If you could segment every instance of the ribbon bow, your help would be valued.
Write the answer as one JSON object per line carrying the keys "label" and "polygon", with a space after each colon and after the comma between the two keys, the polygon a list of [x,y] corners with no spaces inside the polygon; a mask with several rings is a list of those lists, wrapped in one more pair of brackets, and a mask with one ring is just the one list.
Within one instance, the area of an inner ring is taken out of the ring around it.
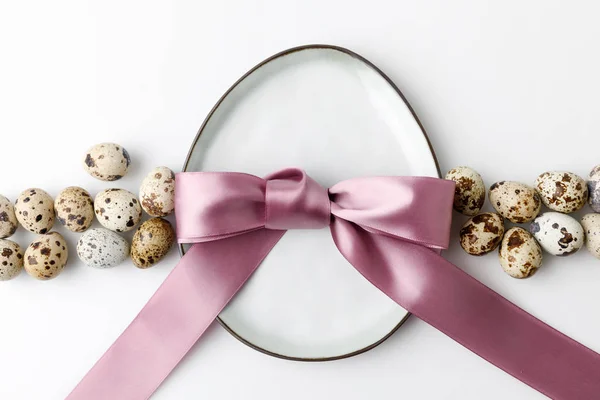
{"label": "ribbon bow", "polygon": [[299,169],[285,169],[263,179],[249,174],[203,172],[178,174],[176,178],[176,215],[178,242],[194,244],[136,318],[91,370],[69,396],[69,400],[148,399],[247,280],[288,229],[317,229],[329,226],[336,246],[345,258],[369,281],[401,306],[482,357],[530,386],[555,399],[585,399],[600,398],[600,355],[541,322],[469,276],[440,256],[438,252],[448,246],[454,188],[454,182],[432,178],[414,177],[390,177],[356,178],[338,183],[327,191]]}

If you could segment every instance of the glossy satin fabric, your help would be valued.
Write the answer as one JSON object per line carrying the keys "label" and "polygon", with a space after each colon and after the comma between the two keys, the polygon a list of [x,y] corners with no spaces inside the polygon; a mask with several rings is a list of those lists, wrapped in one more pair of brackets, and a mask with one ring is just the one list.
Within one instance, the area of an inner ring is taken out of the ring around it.
{"label": "glossy satin fabric", "polygon": [[67,398],[74,400],[121,399],[147,399],[151,395],[251,275],[287,229],[315,229],[329,227],[335,243],[341,253],[365,278],[400,305],[480,356],[527,384],[554,399],[600,399],[600,355],[576,342],[533,317],[475,280],[441,257],[438,252],[448,245],[454,187],[453,182],[433,178],[389,177],[359,178],[344,181],[326,190],[299,169],[286,169],[264,178],[238,173],[183,173],[176,176],[176,213],[178,238],[181,243],[195,243],[136,318]]}

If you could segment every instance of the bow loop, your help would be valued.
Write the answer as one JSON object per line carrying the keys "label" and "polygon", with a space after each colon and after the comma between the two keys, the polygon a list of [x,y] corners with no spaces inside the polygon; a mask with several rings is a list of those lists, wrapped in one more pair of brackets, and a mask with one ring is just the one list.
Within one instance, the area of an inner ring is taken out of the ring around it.
{"label": "bow loop", "polygon": [[262,179],[252,175],[240,173],[210,172],[176,173],[176,192],[175,201],[177,229],[177,238],[180,243],[197,243],[221,239],[249,232],[264,227],[264,216],[265,210],[264,203],[266,182]]}
{"label": "bow loop", "polygon": [[452,181],[426,177],[405,177],[384,176],[380,177],[358,178],[346,180],[335,185],[329,191],[332,202],[331,211],[337,217],[355,223],[370,232],[391,236],[435,249],[446,249],[449,243],[455,183]]}

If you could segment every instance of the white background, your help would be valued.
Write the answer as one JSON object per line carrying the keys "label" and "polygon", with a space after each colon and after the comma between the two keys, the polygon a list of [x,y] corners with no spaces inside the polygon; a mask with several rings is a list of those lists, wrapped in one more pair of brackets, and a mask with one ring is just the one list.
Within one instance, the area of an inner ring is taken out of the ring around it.
{"label": "white background", "polygon": [[[295,45],[319,42],[346,46],[374,62],[398,84],[419,116],[434,145],[443,170],[465,163],[479,170],[488,185],[497,180],[519,180],[530,184],[541,171],[567,169],[584,176],[600,159],[600,118],[597,95],[600,91],[599,6],[596,2],[524,1],[258,1],[39,1],[18,2],[2,0],[0,7],[0,192],[13,200],[26,187],[42,187],[55,196],[64,186],[81,185],[94,194],[112,185],[91,179],[80,166],[86,148],[100,141],[117,141],[129,150],[134,161],[131,173],[116,185],[135,191],[146,171],[159,164],[179,171],[196,131],[216,100],[241,74],[269,55]],[[289,362],[267,357],[241,344],[215,324],[158,391],[155,398],[166,399],[374,399],[394,397],[409,399],[537,399],[543,396],[482,360],[416,318],[411,318],[392,338],[374,350],[352,359],[320,364]],[[127,264],[105,272],[82,267],[73,252],[76,235],[66,235],[72,250],[70,266],[53,282],[37,282],[25,275],[0,285],[0,399],[63,399],[151,296],[175,263],[176,251],[157,267],[142,272]],[[503,273],[494,254],[481,258],[465,256],[454,238],[446,257],[512,301],[595,350],[600,352],[600,262],[584,251],[566,259],[546,257],[543,268],[530,280],[516,281]],[[25,247],[33,236],[20,230],[15,239]],[[454,233],[465,219],[457,217]]]}

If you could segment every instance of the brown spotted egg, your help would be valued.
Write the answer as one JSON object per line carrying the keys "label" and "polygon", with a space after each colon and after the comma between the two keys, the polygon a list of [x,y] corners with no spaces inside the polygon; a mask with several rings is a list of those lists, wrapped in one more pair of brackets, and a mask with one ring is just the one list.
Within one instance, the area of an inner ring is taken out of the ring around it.
{"label": "brown spotted egg", "polygon": [[139,196],[142,207],[150,216],[157,217],[161,217],[169,215],[174,209],[175,177],[173,171],[166,167],[157,167],[148,174],[143,181],[140,187]]}
{"label": "brown spotted egg", "polygon": [[542,251],[539,244],[531,234],[526,230],[520,227],[513,227],[506,232],[499,249],[499,257],[500,263],[504,271],[513,278],[523,279],[532,276],[542,266]]}
{"label": "brown spotted egg", "polygon": [[68,187],[59,193],[55,200],[54,206],[58,221],[69,230],[73,232],[84,232],[92,225],[94,217],[93,201],[89,193],[85,190],[79,187]]}
{"label": "brown spotted egg", "polygon": [[114,181],[122,178],[126,174],[131,162],[129,154],[126,149],[119,145],[114,143],[102,143],[94,146],[87,151],[83,162],[84,168],[91,176],[104,181]]}
{"label": "brown spotted egg", "polygon": [[96,216],[101,225],[110,230],[117,232],[124,232],[132,230],[140,222],[142,215],[142,209],[135,195],[127,190],[121,189],[108,189],[101,192],[95,197],[94,204],[94,208]]}
{"label": "brown spotted egg", "polygon": [[15,208],[16,216],[20,224],[26,229],[34,233],[44,234],[50,231],[54,223],[55,214],[54,205],[54,201],[48,193],[38,188],[34,188],[26,190],[20,194],[15,203]]}
{"label": "brown spotted egg", "polygon": [[175,239],[175,233],[170,223],[162,218],[152,218],[141,225],[134,235],[131,247],[131,257],[134,264],[139,268],[143,269],[151,267],[160,261],[169,251]]}
{"label": "brown spotted egg", "polygon": [[505,218],[514,223],[524,223],[532,221],[539,213],[541,208],[541,201],[538,195],[532,187],[516,182],[506,181],[502,181],[493,184],[490,188],[489,193],[489,199],[496,211]]}
{"label": "brown spotted egg", "polygon": [[469,167],[461,166],[450,170],[446,175],[445,179],[454,181],[456,183],[454,201],[454,209],[463,214],[469,216],[473,216],[479,213],[485,201],[485,193],[486,191],[484,183],[479,173]]}
{"label": "brown spotted egg", "polygon": [[495,250],[500,243],[504,233],[504,223],[503,219],[499,214],[493,213],[481,213],[468,220],[463,226],[460,231],[460,243],[462,248],[468,253],[472,255],[482,255]]}
{"label": "brown spotted egg", "polygon": [[546,212],[537,217],[530,225],[530,231],[539,243],[543,249],[552,255],[559,256],[568,256],[578,251],[584,244],[585,240],[585,236],[583,228],[577,220],[568,215],[557,212]]}
{"label": "brown spotted egg", "polygon": [[23,252],[20,246],[16,243],[12,241],[4,239],[0,239],[0,281],[6,281],[14,278],[20,274],[23,267]]}
{"label": "brown spotted egg", "polygon": [[43,235],[39,235],[33,243],[26,249],[24,257],[24,266],[27,273],[34,278],[41,280],[49,280],[54,278],[61,273],[68,261],[68,251],[65,239],[58,232],[53,232]]}
{"label": "brown spotted egg", "polygon": [[588,190],[586,181],[582,178],[573,173],[567,172],[543,172],[536,180],[534,186],[542,201],[549,209],[559,212],[566,213],[570,213],[579,210],[584,206],[588,199]]}
{"label": "brown spotted egg", "polygon": [[588,250],[591,254],[597,258],[600,258],[600,214],[596,213],[585,214],[581,221],[581,224],[584,229],[586,238],[585,243]]}
{"label": "brown spotted egg", "polygon": [[18,222],[15,213],[14,207],[10,200],[0,194],[0,240],[12,236],[16,231],[18,226]]}

